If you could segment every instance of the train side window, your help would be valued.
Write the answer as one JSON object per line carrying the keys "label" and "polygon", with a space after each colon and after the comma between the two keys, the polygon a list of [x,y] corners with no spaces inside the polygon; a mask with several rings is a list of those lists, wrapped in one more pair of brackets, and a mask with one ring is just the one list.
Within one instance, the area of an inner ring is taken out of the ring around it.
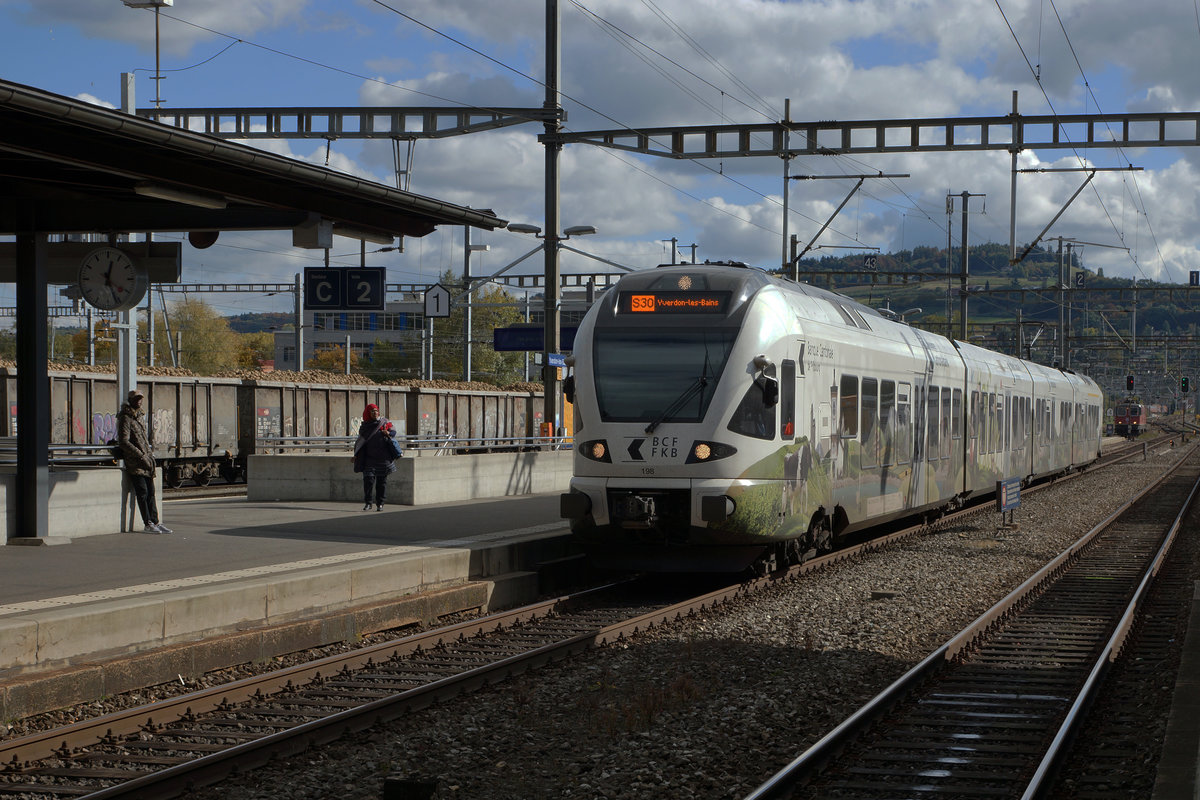
{"label": "train side window", "polygon": [[872,468],[879,465],[879,444],[878,379],[863,377],[861,385],[862,468]]}
{"label": "train side window", "polygon": [[1033,403],[1031,397],[1025,397],[1025,418],[1023,421],[1025,431],[1023,439],[1032,440],[1032,426]]}
{"label": "train side window", "polygon": [[1018,418],[1018,428],[1019,432],[1017,449],[1023,450],[1025,446],[1029,431],[1030,399],[1023,396],[1019,399],[1020,411]]}
{"label": "train side window", "polygon": [[991,411],[988,407],[988,392],[979,392],[979,451],[980,455],[985,455],[991,451],[988,448],[991,443]]}
{"label": "train side window", "polygon": [[978,390],[972,390],[970,396],[969,416],[968,425],[968,434],[969,438],[977,440],[978,435],[979,417],[979,394]]}
{"label": "train side window", "polygon": [[951,413],[952,403],[952,392],[950,388],[946,386],[941,393],[941,454],[942,458],[949,458],[951,454],[952,442]]}
{"label": "train side window", "polygon": [[1000,422],[1000,429],[998,445],[1001,452],[1008,452],[1011,448],[1011,432],[1009,420],[1011,413],[1010,398],[1007,398],[1003,395],[997,394],[998,415]]}
{"label": "train side window", "polygon": [[896,458],[896,442],[897,426],[895,417],[896,411],[896,389],[895,382],[890,380],[882,380],[880,388],[880,462],[882,466],[891,466]]}
{"label": "train side window", "polygon": [[780,407],[782,439],[787,440],[793,440],[795,436],[795,408],[796,386],[796,362],[791,360],[783,360],[781,367],[781,398]]}
{"label": "train side window", "polygon": [[849,375],[842,375],[840,385],[839,420],[839,431],[844,437],[853,438],[857,436],[859,428],[858,411],[859,405],[858,382],[857,376]]}
{"label": "train side window", "polygon": [[775,425],[777,404],[769,407],[765,404],[763,383],[755,379],[748,386],[727,427],[731,431],[756,438],[768,440],[775,440]]}
{"label": "train side window", "polygon": [[911,407],[911,385],[903,382],[896,385],[896,421],[894,437],[896,453],[896,463],[900,465],[909,463],[912,459],[913,429]]}
{"label": "train side window", "polygon": [[997,413],[996,396],[994,392],[989,392],[986,396],[988,423],[988,446],[987,451],[989,454],[996,453],[998,449],[997,443],[999,436],[999,430]]}
{"label": "train side window", "polygon": [[980,392],[978,400],[978,435],[977,453],[984,454],[988,453],[989,443],[990,439],[989,428],[990,416],[988,408],[988,392]]}
{"label": "train side window", "polygon": [[961,439],[963,435],[962,427],[963,405],[963,393],[961,389],[954,389],[953,394],[952,417],[952,433],[953,439]]}
{"label": "train side window", "polygon": [[936,459],[939,453],[939,441],[940,391],[939,387],[929,387],[927,392],[926,411],[926,446],[927,460],[932,461]]}

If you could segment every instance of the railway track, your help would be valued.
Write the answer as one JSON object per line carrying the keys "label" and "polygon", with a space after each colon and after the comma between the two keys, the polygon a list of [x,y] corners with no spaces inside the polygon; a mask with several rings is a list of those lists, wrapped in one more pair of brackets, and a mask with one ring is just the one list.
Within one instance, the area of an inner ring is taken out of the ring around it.
{"label": "railway track", "polygon": [[0,744],[0,797],[57,798],[61,797],[132,798],[174,797],[192,787],[213,783],[230,774],[251,769],[281,755],[291,754],[541,665],[722,602],[747,591],[746,586],[728,586],[696,595],[681,586],[664,586],[661,581],[589,591],[322,660]]}
{"label": "railway track", "polygon": [[1043,796],[1111,663],[1118,657],[1141,604],[1200,485],[1200,463],[1194,451],[1172,471],[1087,535],[747,797],[751,800],[774,798],[871,798],[925,796],[1033,798]]}
{"label": "railway track", "polygon": [[[718,604],[726,600],[813,571],[930,530],[932,526],[918,525],[810,561],[789,571],[735,586],[726,586],[685,597],[687,586],[675,585],[671,596],[623,585],[617,598],[601,590],[562,598],[330,658],[0,744],[0,797],[172,797],[189,787],[213,783],[234,772],[244,772],[280,755],[292,754],[514,674]],[[986,506],[941,518],[939,526],[990,507]]]}
{"label": "railway track", "polygon": [[61,797],[126,798],[174,797],[191,787],[212,784],[233,773],[248,771],[279,756],[289,755],[513,675],[679,618],[708,610],[728,600],[764,589],[776,581],[795,578],[931,529],[920,525],[819,557],[770,576],[696,593],[694,583],[665,583],[660,579],[592,590],[463,623],[36,734],[0,743],[0,797],[57,798]]}

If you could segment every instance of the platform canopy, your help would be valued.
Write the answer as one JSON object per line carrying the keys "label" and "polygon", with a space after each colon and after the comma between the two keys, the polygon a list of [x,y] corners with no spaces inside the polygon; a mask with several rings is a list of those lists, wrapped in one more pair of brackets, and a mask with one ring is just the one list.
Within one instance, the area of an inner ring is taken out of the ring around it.
{"label": "platform canopy", "polygon": [[15,236],[15,273],[17,288],[18,399],[17,520],[9,542],[50,539],[47,525],[50,407],[44,335],[22,335],[48,329],[47,278],[51,235],[173,232],[206,233],[236,230],[293,230],[293,244],[304,247],[327,247],[332,233],[377,242],[391,242],[396,237],[421,237],[446,224],[495,229],[507,225],[490,210],[477,210],[433,199],[200,133],[191,132],[16,83],[0,80],[0,235]]}
{"label": "platform canopy", "polygon": [[294,228],[324,220],[333,223],[335,233],[421,237],[446,223],[494,230],[507,224],[490,212],[458,206],[203,134],[191,132],[19,84],[0,80],[0,233],[11,234],[34,229],[49,233],[247,230]]}

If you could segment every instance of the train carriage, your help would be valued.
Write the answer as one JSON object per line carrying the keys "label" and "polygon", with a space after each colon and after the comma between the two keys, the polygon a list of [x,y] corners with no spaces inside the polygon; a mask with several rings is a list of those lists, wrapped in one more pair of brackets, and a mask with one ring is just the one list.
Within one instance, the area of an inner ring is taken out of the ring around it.
{"label": "train carriage", "polygon": [[562,497],[562,513],[593,560],[602,566],[678,571],[727,570],[796,560],[812,549],[828,549],[836,537],[912,514],[941,512],[979,494],[994,492],[996,481],[1009,477],[1025,480],[1083,466],[1098,455],[1100,393],[1093,381],[915,329],[832,292],[779,280],[743,265],[679,265],[627,275],[590,310],[578,329],[568,392],[575,404],[576,452],[571,491]]}

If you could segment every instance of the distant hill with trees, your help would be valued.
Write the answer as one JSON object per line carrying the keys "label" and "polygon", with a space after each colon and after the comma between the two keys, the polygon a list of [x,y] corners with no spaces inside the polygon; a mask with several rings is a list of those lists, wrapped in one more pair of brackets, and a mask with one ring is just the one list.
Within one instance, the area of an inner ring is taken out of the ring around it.
{"label": "distant hill with trees", "polygon": [[230,329],[236,333],[258,333],[283,329],[284,326],[294,324],[295,317],[294,313],[282,312],[265,312],[263,313],[245,313],[234,316],[227,317]]}

